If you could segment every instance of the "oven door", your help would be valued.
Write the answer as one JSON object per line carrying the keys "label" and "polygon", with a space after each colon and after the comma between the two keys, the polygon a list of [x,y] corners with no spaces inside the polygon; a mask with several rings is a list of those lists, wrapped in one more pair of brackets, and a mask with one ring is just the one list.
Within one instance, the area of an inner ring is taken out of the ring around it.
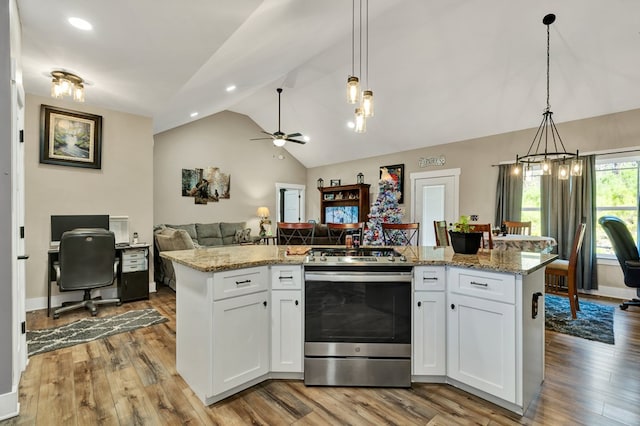
{"label": "oven door", "polygon": [[411,268],[394,268],[400,270],[362,271],[347,267],[328,270],[305,271],[305,342],[326,342],[410,344],[411,340]]}
{"label": "oven door", "polygon": [[405,387],[410,386],[411,347],[411,267],[373,268],[366,270],[356,267],[338,267],[327,269],[305,269],[305,385],[367,386],[392,386]]}

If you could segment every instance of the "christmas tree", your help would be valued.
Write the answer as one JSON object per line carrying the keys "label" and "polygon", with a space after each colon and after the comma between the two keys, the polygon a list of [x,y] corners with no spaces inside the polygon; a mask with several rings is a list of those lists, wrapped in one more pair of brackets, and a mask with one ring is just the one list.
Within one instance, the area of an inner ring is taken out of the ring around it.
{"label": "christmas tree", "polygon": [[382,223],[401,223],[401,219],[403,215],[403,209],[399,207],[398,200],[400,194],[398,190],[398,183],[383,167],[381,178],[379,182],[379,192],[376,200],[371,207],[368,217],[368,223],[364,233],[364,243],[367,245],[384,245],[384,240],[382,232]]}

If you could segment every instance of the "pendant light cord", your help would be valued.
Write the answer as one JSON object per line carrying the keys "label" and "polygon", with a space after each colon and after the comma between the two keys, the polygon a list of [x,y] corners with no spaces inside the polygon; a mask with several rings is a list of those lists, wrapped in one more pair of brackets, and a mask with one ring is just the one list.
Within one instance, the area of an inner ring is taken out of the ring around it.
{"label": "pendant light cord", "polygon": [[369,54],[368,46],[369,34],[368,27],[369,29],[369,7],[368,9],[369,0],[365,0],[366,2],[365,7],[366,5],[365,14],[366,29],[365,36],[366,36],[365,43],[365,51],[366,55],[365,70],[366,85],[365,86],[368,90],[369,86],[368,79],[369,62],[368,60]]}
{"label": "pendant light cord", "polygon": [[551,110],[550,109],[550,25],[547,25],[547,74],[546,78],[547,92],[547,97],[546,101],[547,105],[547,111]]}
{"label": "pendant light cord", "polygon": [[355,0],[352,0],[352,32],[351,36],[352,58],[352,70],[351,75],[354,76],[355,74]]}
{"label": "pendant light cord", "polygon": [[362,0],[359,0],[359,19],[360,23],[359,28],[359,75],[362,76]]}

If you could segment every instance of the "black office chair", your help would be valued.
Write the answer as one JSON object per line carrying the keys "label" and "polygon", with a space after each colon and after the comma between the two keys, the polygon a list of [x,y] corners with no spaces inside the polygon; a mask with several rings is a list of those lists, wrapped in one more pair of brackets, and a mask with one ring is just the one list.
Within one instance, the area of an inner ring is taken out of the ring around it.
{"label": "black office chair", "polygon": [[624,282],[626,286],[636,288],[638,298],[623,302],[620,306],[621,310],[626,310],[630,306],[640,306],[640,256],[636,245],[625,223],[619,218],[612,216],[603,216],[598,221],[605,231],[611,242],[615,253],[624,274]]}
{"label": "black office chair", "polygon": [[64,232],[60,240],[59,253],[59,261],[53,264],[56,274],[56,281],[61,291],[71,291],[84,290],[83,300],[78,302],[66,302],[60,307],[54,310],[54,319],[58,319],[60,313],[84,307],[90,310],[93,317],[97,314],[96,305],[111,303],[121,304],[120,298],[106,299],[91,299],[91,289],[112,285],[117,275],[118,260],[116,258],[115,237],[113,232],[96,228],[84,228]]}

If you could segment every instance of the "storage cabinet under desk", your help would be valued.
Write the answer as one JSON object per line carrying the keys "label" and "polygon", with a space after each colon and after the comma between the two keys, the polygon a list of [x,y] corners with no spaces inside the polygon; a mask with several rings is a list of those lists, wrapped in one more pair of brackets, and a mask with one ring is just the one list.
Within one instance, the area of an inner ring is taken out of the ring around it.
{"label": "storage cabinet under desk", "polygon": [[119,281],[118,286],[118,297],[124,302],[149,298],[149,286],[148,255],[149,251],[148,247],[125,248],[120,251],[120,260],[118,277]]}

